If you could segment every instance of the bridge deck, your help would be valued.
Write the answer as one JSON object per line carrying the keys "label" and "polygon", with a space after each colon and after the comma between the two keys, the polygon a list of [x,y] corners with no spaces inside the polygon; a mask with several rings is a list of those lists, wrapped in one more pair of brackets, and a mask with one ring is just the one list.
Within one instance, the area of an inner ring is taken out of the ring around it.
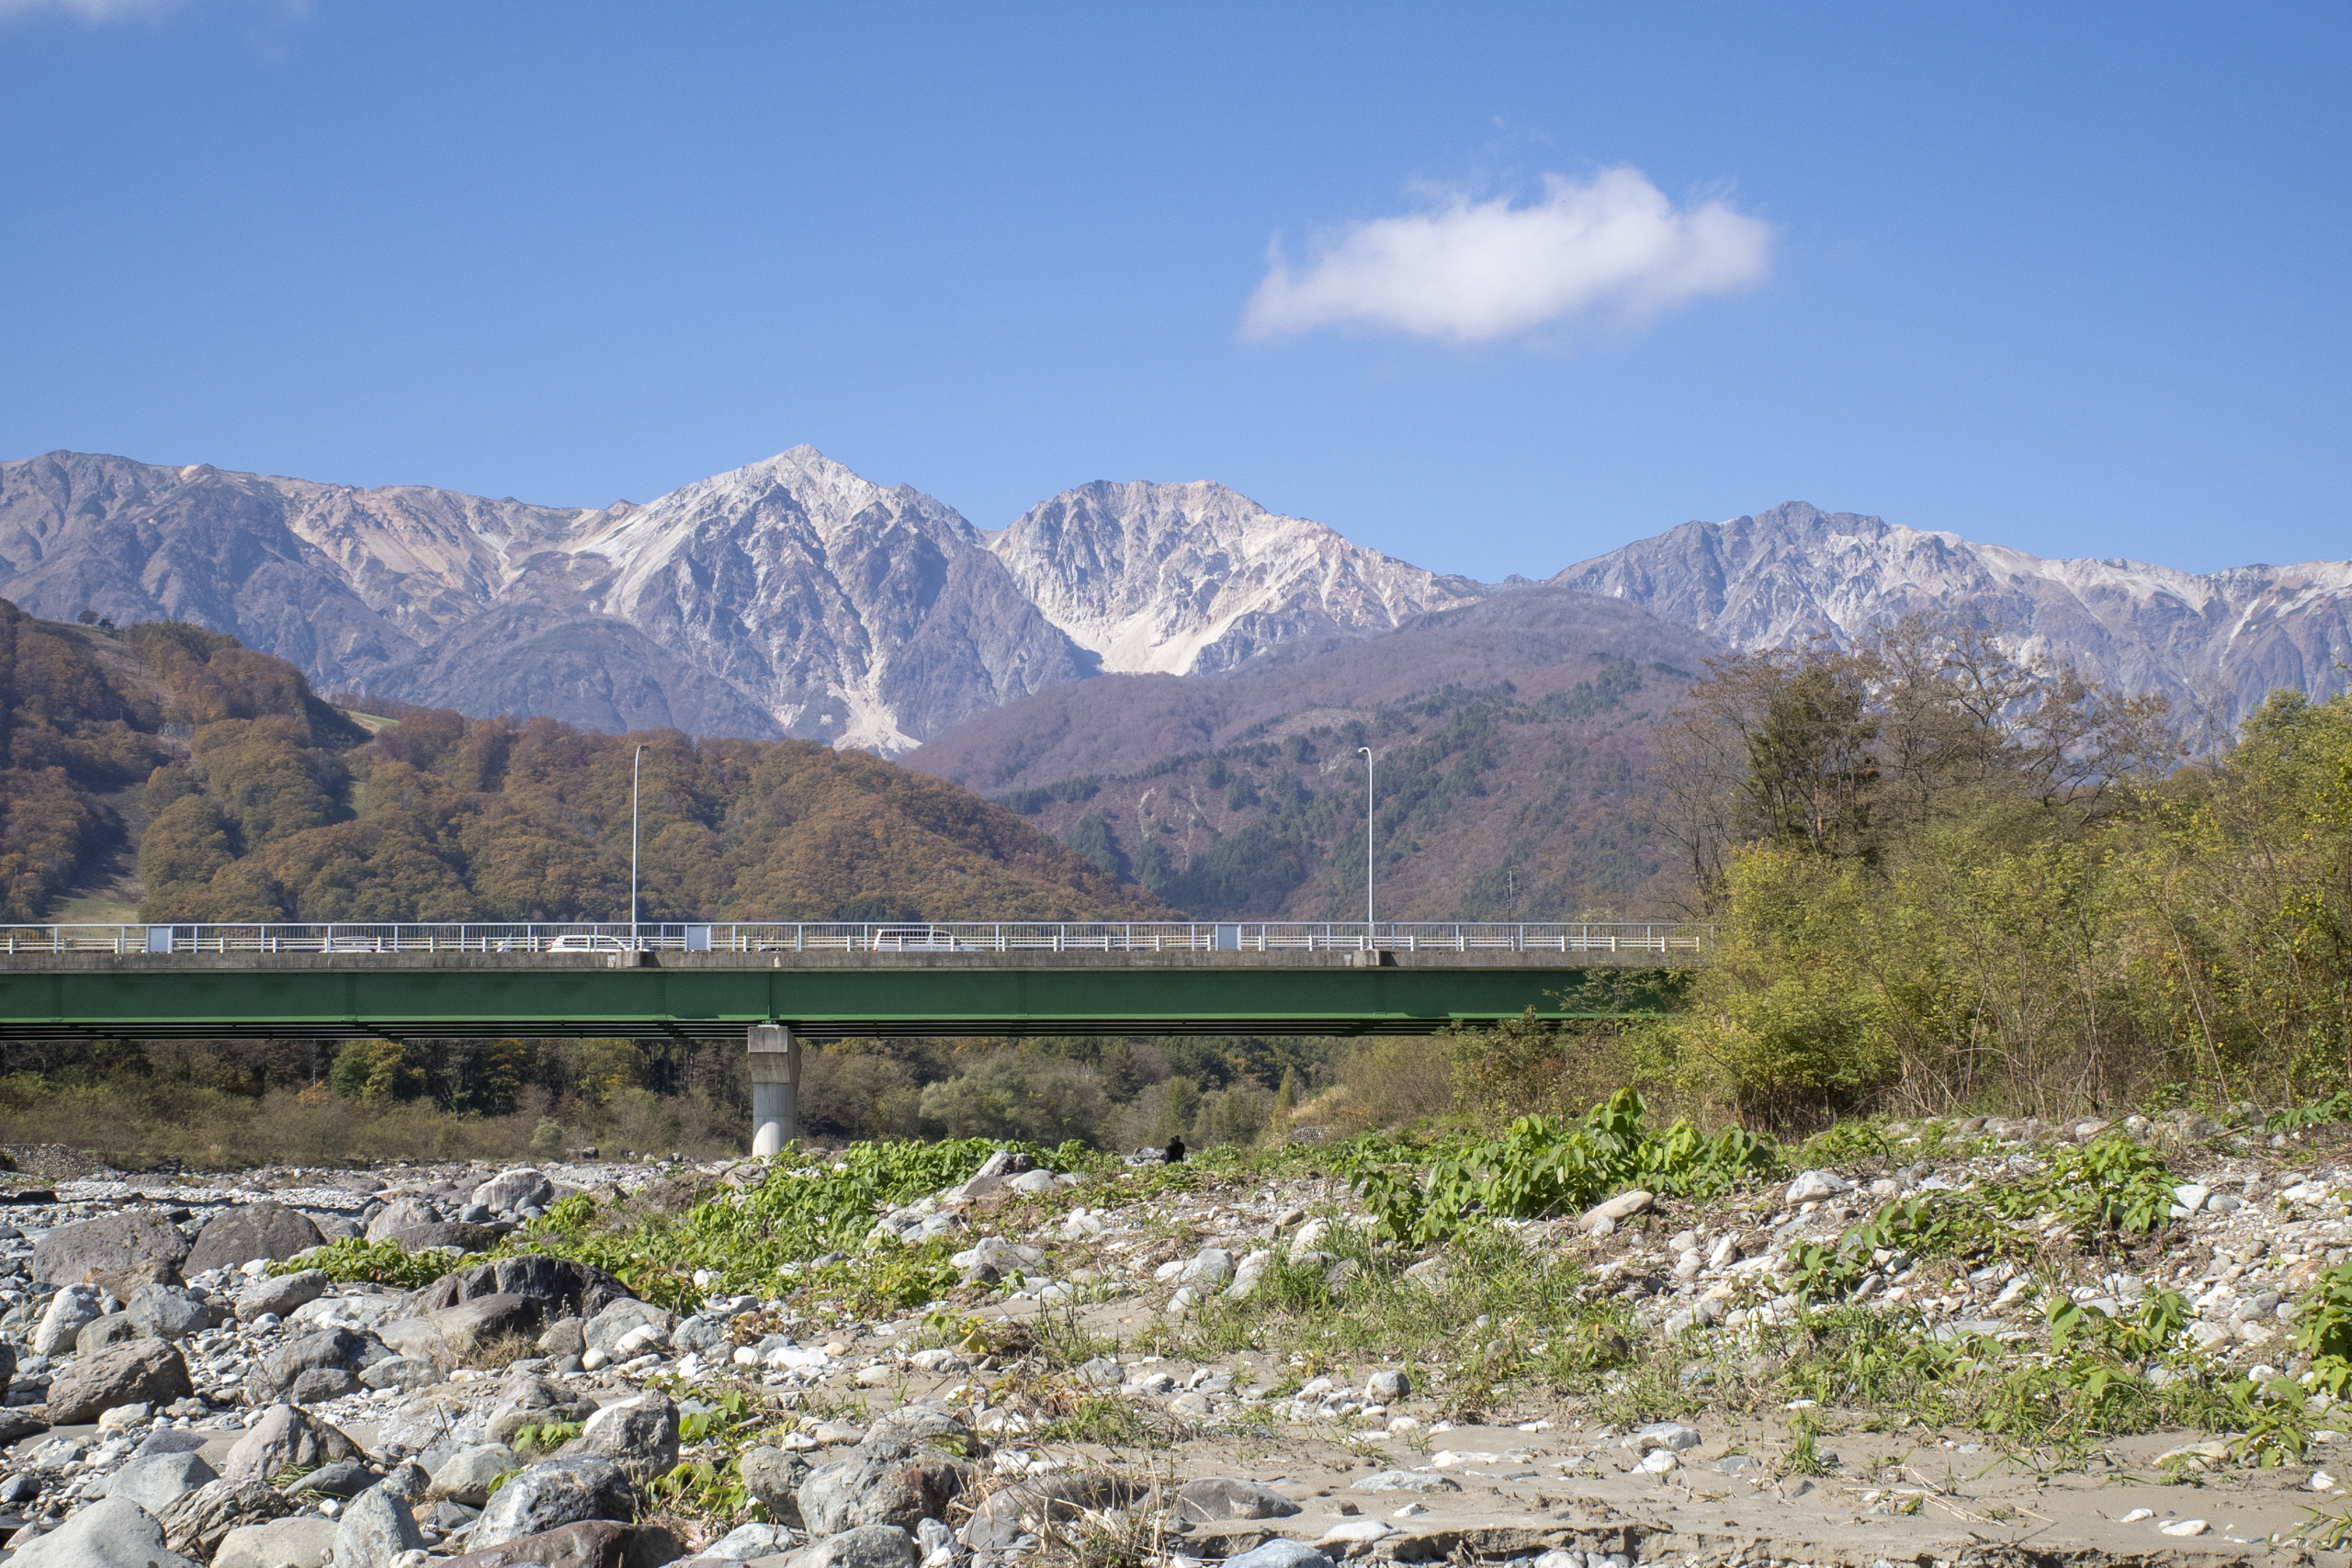
{"label": "bridge deck", "polygon": [[[897,1035],[1428,1033],[1454,1022],[1514,1017],[1528,1010],[1553,1019],[1591,1015],[1576,995],[1589,976],[1694,961],[1690,951],[1465,949],[1457,951],[916,949],[877,952],[866,950],[622,953],[468,952],[0,952],[0,1038],[93,1038],[610,1036],[741,1042],[749,1025],[781,1021],[807,1039]],[[1654,977],[1631,978],[1631,1010],[1657,1004]]]}

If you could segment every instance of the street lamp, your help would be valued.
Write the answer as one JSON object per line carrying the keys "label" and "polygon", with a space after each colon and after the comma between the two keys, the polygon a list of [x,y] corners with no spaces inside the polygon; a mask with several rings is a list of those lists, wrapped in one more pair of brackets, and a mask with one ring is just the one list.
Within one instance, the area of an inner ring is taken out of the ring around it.
{"label": "street lamp", "polygon": [[1374,754],[1369,745],[1357,749],[1366,762],[1367,775],[1366,885],[1366,899],[1367,945],[1372,942],[1374,919]]}
{"label": "street lamp", "polygon": [[639,934],[639,783],[643,748],[641,744],[637,747],[632,767],[632,831],[630,903],[631,950],[641,951],[641,943]]}

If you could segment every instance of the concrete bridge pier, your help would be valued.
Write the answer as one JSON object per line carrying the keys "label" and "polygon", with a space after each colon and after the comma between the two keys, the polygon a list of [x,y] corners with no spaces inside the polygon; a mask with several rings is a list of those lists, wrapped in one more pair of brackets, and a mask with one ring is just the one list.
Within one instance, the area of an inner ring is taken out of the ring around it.
{"label": "concrete bridge pier", "polygon": [[752,1104],[752,1156],[773,1156],[797,1135],[797,1085],[801,1056],[787,1025],[764,1023],[749,1028],[748,1041]]}

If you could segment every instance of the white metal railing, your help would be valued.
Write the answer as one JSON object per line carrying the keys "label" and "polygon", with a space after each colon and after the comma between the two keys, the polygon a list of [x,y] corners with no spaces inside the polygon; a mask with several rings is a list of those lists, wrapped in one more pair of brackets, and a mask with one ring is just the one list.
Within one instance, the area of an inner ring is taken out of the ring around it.
{"label": "white metal railing", "polygon": [[1158,952],[1493,951],[1638,955],[1704,953],[1713,945],[1713,926],[1682,922],[1376,922],[1227,921],[1158,922],[560,922],[51,924],[0,927],[0,955],[74,953],[597,953],[633,951],[739,953],[799,952],[904,953],[1053,951]]}

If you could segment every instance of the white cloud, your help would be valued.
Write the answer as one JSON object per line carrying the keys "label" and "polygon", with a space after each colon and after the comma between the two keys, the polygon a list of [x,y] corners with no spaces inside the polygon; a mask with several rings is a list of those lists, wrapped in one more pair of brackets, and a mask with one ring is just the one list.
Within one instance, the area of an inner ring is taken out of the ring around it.
{"label": "white cloud", "polygon": [[1767,276],[1770,226],[1714,199],[1679,211],[1638,169],[1603,170],[1586,183],[1546,175],[1543,198],[1521,208],[1504,198],[1477,202],[1457,193],[1430,211],[1351,224],[1303,268],[1294,269],[1275,247],[1269,272],[1249,301],[1239,328],[1244,338],[1272,338],[1333,326],[1369,326],[1467,343],[1507,337],[1551,322],[1590,314],[1637,321],[1697,297],[1744,289]]}

